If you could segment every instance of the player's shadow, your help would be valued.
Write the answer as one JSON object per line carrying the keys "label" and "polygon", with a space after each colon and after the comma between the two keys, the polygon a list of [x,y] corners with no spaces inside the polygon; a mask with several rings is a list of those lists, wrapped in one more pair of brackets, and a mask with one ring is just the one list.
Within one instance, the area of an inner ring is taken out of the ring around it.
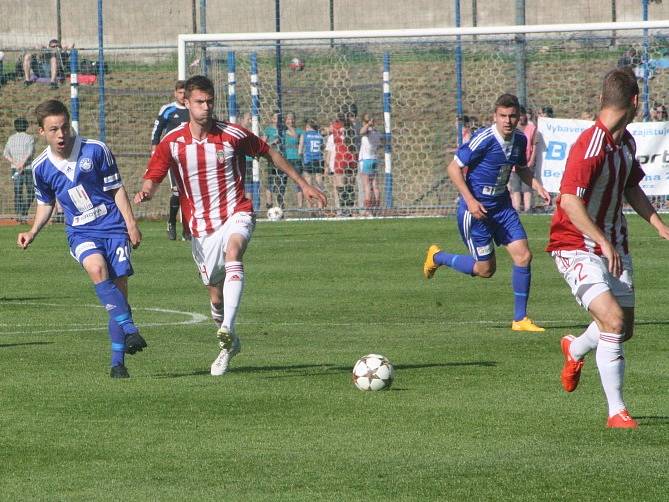
{"label": "player's shadow", "polygon": [[17,343],[12,343],[0,344],[0,348],[7,348],[23,346],[40,345],[45,345],[52,344],[55,342],[21,342]]}
{"label": "player's shadow", "polygon": [[[353,365],[347,366],[323,364],[304,364],[300,365],[281,365],[259,366],[234,366],[230,368],[230,373],[256,373],[260,374],[274,372],[283,372],[279,375],[267,375],[263,377],[269,379],[292,378],[339,373],[350,373]],[[394,366],[396,370],[434,368],[443,368],[469,366],[492,367],[496,366],[498,362],[492,361],[467,361],[469,362],[432,363],[397,365]],[[193,376],[208,375],[211,373],[207,370],[199,370],[191,372],[170,372],[154,375],[158,378],[176,378]]]}
{"label": "player's shadow", "polygon": [[[22,302],[27,301],[48,300],[52,300],[54,296],[18,296],[8,297],[4,296],[0,298],[0,302]],[[59,296],[59,299],[66,297]]]}
{"label": "player's shadow", "polygon": [[644,426],[651,426],[669,424],[669,416],[634,416],[635,419],[640,422],[640,425]]}

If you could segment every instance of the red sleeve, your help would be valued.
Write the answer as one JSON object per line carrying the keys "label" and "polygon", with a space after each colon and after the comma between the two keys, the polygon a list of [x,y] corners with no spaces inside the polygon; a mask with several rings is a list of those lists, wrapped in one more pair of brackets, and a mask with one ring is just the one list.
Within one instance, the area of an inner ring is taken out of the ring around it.
{"label": "red sleeve", "polygon": [[158,183],[162,182],[171,167],[176,164],[170,152],[170,142],[163,140],[158,145],[149,160],[146,171],[143,178]]}
{"label": "red sleeve", "polygon": [[239,141],[238,145],[241,151],[246,155],[250,157],[255,157],[262,156],[269,152],[269,146],[265,141],[254,134],[250,131],[240,126],[237,126],[247,134]]}
{"label": "red sleeve", "polygon": [[560,194],[569,194],[584,198],[591,188],[592,180],[598,175],[601,170],[605,153],[603,149],[596,155],[586,158],[586,151],[590,143],[590,135],[582,134],[577,141],[572,147],[568,156],[560,187]]}

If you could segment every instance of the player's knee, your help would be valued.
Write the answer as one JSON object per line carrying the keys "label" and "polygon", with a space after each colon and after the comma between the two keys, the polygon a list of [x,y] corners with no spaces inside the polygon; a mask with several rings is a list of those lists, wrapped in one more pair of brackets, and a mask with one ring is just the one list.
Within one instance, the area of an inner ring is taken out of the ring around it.
{"label": "player's knee", "polygon": [[489,261],[480,261],[475,263],[474,268],[474,272],[478,277],[485,278],[491,278],[495,274],[496,270],[496,263]]}
{"label": "player's knee", "polygon": [[[602,322],[601,331],[609,333],[616,333],[616,334],[625,332],[625,325],[624,318],[622,315],[622,313],[615,312],[608,312],[605,317],[599,320]],[[631,338],[631,333],[629,337]]]}

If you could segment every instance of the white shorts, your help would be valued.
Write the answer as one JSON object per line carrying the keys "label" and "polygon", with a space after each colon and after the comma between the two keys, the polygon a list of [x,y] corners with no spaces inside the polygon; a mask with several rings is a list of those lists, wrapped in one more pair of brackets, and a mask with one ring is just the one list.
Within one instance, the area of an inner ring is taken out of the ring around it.
{"label": "white shorts", "polygon": [[613,277],[608,270],[608,260],[604,257],[585,251],[573,250],[571,251],[555,251],[551,253],[559,271],[571,288],[573,294],[579,304],[587,309],[592,301],[601,294],[607,291],[611,291],[621,307],[633,308],[635,304],[635,296],[633,282],[633,271],[631,255],[621,255],[623,271],[620,277]]}
{"label": "white shorts", "polygon": [[224,225],[211,234],[192,238],[192,254],[201,276],[204,285],[212,285],[217,284],[225,278],[225,255],[230,237],[234,234],[239,234],[249,243],[255,224],[255,217],[249,212],[238,212],[227,219]]}

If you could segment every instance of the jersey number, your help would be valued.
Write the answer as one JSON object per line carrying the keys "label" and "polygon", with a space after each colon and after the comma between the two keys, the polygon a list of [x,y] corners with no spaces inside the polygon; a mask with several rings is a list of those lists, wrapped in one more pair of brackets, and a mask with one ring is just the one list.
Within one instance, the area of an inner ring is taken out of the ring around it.
{"label": "jersey number", "polygon": [[123,262],[128,260],[128,253],[127,246],[121,246],[116,249],[116,255],[118,256],[118,260],[119,262]]}

